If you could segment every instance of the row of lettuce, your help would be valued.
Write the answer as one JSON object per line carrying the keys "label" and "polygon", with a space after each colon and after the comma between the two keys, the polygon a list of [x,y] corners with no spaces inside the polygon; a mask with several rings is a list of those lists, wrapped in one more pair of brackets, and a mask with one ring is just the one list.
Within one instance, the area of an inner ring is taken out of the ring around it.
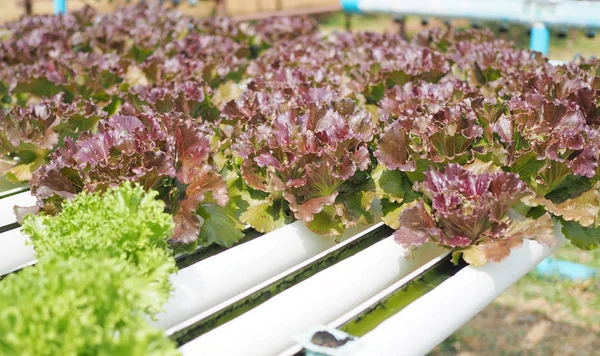
{"label": "row of lettuce", "polygon": [[600,231],[597,227],[600,205],[598,177],[600,63],[591,60],[554,67],[541,55],[521,50],[485,31],[430,30],[418,35],[409,43],[393,34],[359,33],[318,34],[316,24],[308,19],[272,19],[255,23],[234,23],[226,19],[198,20],[143,4],[100,16],[88,9],[62,17],[30,17],[3,27],[0,71],[2,172],[11,180],[27,180],[39,203],[34,207],[17,209],[20,216],[34,212],[53,215],[61,211],[65,202],[83,192],[103,191],[128,180],[156,193],[176,222],[170,246],[188,248],[215,243],[229,247],[241,239],[246,224],[264,233],[299,219],[311,230],[323,236],[340,236],[348,227],[374,222],[373,203],[376,199],[383,210],[383,222],[397,230],[396,240],[409,249],[430,241],[453,248],[472,264],[501,260],[526,237],[552,244],[555,224],[560,221],[563,233],[579,248],[591,249],[600,245]]}

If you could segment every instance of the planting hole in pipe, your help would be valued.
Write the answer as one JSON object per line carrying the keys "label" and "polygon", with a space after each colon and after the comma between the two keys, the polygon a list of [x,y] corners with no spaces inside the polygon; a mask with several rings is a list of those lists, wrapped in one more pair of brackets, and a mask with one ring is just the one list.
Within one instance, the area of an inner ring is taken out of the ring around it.
{"label": "planting hole in pipe", "polygon": [[310,356],[326,356],[348,355],[360,348],[362,345],[359,338],[334,328],[330,328],[325,326],[317,326],[302,334],[297,336],[295,339],[305,350],[305,355]]}

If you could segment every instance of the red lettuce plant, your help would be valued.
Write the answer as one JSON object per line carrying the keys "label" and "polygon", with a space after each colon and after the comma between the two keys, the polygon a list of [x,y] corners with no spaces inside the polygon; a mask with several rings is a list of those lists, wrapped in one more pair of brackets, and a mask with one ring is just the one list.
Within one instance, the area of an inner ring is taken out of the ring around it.
{"label": "red lettuce plant", "polygon": [[516,48],[514,43],[499,39],[491,30],[460,30],[447,28],[445,29],[433,29],[419,33],[413,38],[412,43],[430,48],[443,54],[450,64],[453,77],[466,81],[477,88],[487,97],[492,97],[519,94],[522,89],[521,83],[533,74],[538,73],[542,70],[549,71],[552,67],[542,55]]}
{"label": "red lettuce plant", "polygon": [[81,191],[101,191],[118,185],[123,181],[137,182],[147,190],[152,189],[159,191],[159,196],[166,204],[166,209],[173,214],[176,225],[171,241],[175,244],[189,244],[200,238],[201,243],[217,242],[228,247],[244,235],[239,231],[241,227],[231,212],[235,207],[228,206],[229,199],[225,180],[214,169],[209,160],[210,131],[194,124],[190,118],[181,113],[158,114],[150,111],[134,115],[115,115],[101,122],[97,134],[83,134],[77,140],[65,139],[65,146],[51,155],[51,161],[36,171],[30,183],[32,192],[38,199],[38,207],[47,213],[54,213],[59,210],[64,199],[69,199]]}
{"label": "red lettuce plant", "polygon": [[345,228],[359,223],[372,221],[373,215],[368,211],[373,196],[363,189],[367,179],[366,173],[370,166],[371,160],[367,144],[373,137],[374,128],[368,113],[360,109],[349,99],[322,99],[321,101],[312,101],[300,106],[281,107],[271,115],[252,125],[240,136],[234,147],[243,159],[241,170],[244,180],[250,188],[267,193],[243,215],[242,219],[260,231],[266,231],[282,225],[286,220],[285,212],[288,206],[296,218],[303,221],[311,230],[325,236],[339,236]]}
{"label": "red lettuce plant", "polygon": [[440,167],[451,162],[464,164],[473,160],[476,153],[486,148],[480,144],[484,129],[478,124],[476,108],[480,100],[475,91],[460,81],[444,81],[434,84],[425,82],[409,83],[402,86],[396,86],[387,91],[380,103],[379,113],[382,126],[374,155],[379,163],[372,176],[376,195],[382,202],[384,222],[393,228],[398,228],[398,217],[405,204],[419,197],[419,193],[411,190],[414,181],[422,181],[424,171],[432,166]]}
{"label": "red lettuce plant", "polygon": [[383,121],[388,123],[383,129],[375,155],[380,163],[392,170],[397,169],[407,172],[423,171],[421,162],[425,161],[434,163],[455,162],[463,163],[472,158],[474,145],[483,134],[483,128],[479,125],[474,106],[473,97],[477,97],[459,82],[450,82],[435,84],[422,82],[417,85],[409,83],[402,87],[393,87],[382,100],[380,113]]}
{"label": "red lettuce plant", "polygon": [[66,137],[94,128],[99,120],[107,114],[91,101],[80,99],[69,104],[65,103],[61,94],[51,98],[25,108],[17,106],[6,111],[0,110],[0,152],[1,156],[0,165],[0,173],[12,181],[25,181],[30,179],[33,172],[40,166],[45,163],[49,154],[60,145]]}
{"label": "red lettuce plant", "polygon": [[517,175],[500,171],[475,174],[457,164],[448,164],[442,172],[432,169],[426,172],[424,181],[416,187],[426,198],[427,202],[419,200],[400,214],[400,227],[394,234],[395,240],[406,248],[412,249],[429,242],[450,248],[456,248],[456,254],[462,253],[465,260],[471,264],[480,265],[488,261],[500,261],[510,253],[510,249],[521,245],[523,239],[536,239],[542,243],[550,245],[554,243],[553,223],[548,212],[534,220],[519,214],[517,206],[521,199],[530,194],[528,187]]}

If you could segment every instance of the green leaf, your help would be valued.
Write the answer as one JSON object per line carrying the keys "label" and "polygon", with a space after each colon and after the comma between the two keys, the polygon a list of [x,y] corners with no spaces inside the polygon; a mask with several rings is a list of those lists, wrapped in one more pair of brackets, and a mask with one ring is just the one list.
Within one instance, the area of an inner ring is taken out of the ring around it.
{"label": "green leaf", "polygon": [[380,83],[368,87],[367,90],[368,91],[366,95],[365,96],[367,100],[367,103],[374,104],[374,103],[378,103],[384,95],[385,89],[384,84],[380,82]]}
{"label": "green leaf", "polygon": [[562,203],[556,204],[547,199],[541,198],[537,198],[531,199],[531,203],[542,205],[549,212],[556,216],[560,216],[564,220],[577,222],[583,226],[589,226],[596,225],[600,218],[600,193],[597,186],[576,197],[563,201]]}
{"label": "green leaf", "polygon": [[538,173],[542,168],[546,162],[545,160],[538,160],[536,152],[530,152],[516,158],[514,163],[510,168],[510,172],[513,173],[519,174],[520,178],[525,181],[528,182],[537,177]]}
{"label": "green leaf", "polygon": [[73,115],[69,120],[68,125],[66,125],[65,130],[68,133],[74,132],[75,133],[95,129],[98,122],[101,118],[100,116],[95,116],[87,117],[83,115]]}
{"label": "green leaf", "polygon": [[219,118],[220,112],[218,109],[211,101],[207,96],[204,101],[200,102],[193,101],[193,106],[190,111],[189,115],[194,118],[201,117],[207,121],[214,121]]}
{"label": "green leaf", "polygon": [[545,195],[551,192],[558,187],[571,173],[571,169],[567,167],[565,163],[552,160],[547,162],[546,167],[543,167],[538,176],[543,183],[538,186],[537,191],[540,195]]}
{"label": "green leaf", "polygon": [[537,219],[541,216],[546,213],[546,209],[542,205],[538,205],[538,206],[530,208],[526,213],[525,216],[528,218],[533,219]]}
{"label": "green leaf", "polygon": [[388,226],[394,229],[399,229],[399,219],[400,215],[405,209],[410,208],[415,206],[418,201],[413,200],[413,201],[404,203],[392,202],[387,199],[382,199],[381,202],[383,216],[382,217],[382,221]]}
{"label": "green leaf", "polygon": [[245,236],[241,230],[245,227],[236,220],[236,209],[230,204],[223,207],[215,204],[201,204],[196,212],[205,220],[200,231],[198,242],[204,245],[215,243],[221,246],[230,247],[239,241]]}
{"label": "green leaf", "polygon": [[131,49],[131,53],[133,58],[139,63],[141,63],[149,57],[154,51],[154,49],[149,49],[141,48],[137,46],[133,46]]}
{"label": "green leaf", "polygon": [[45,163],[45,159],[42,157],[37,157],[34,161],[27,163],[17,165],[11,168],[5,172],[5,176],[7,180],[14,183],[25,182],[31,179],[32,173]]}
{"label": "green leaf", "polygon": [[398,170],[388,170],[385,166],[380,164],[375,169],[372,174],[372,177],[375,189],[375,194],[380,199],[388,199],[392,202],[401,202],[407,198],[410,200],[414,200],[417,195],[412,190],[412,183],[406,174]]}
{"label": "green leaf", "polygon": [[344,228],[339,218],[336,218],[334,208],[331,206],[325,206],[321,212],[314,215],[313,220],[305,224],[312,231],[322,236],[339,236],[344,232]]}
{"label": "green leaf", "polygon": [[[462,251],[462,256],[465,262],[471,265],[476,267],[485,265],[489,261],[487,261],[485,253],[480,247],[476,245],[472,245]],[[459,260],[460,252],[454,252],[452,258],[452,262],[456,265],[458,264]]]}
{"label": "green leaf", "polygon": [[485,75],[477,62],[475,62],[474,65],[474,73],[476,78],[479,83],[483,85],[486,84],[486,79]]}
{"label": "green leaf", "polygon": [[220,84],[218,88],[214,92],[212,96],[212,101],[216,107],[217,106],[223,105],[226,103],[237,98],[241,95],[243,91],[240,85],[233,81],[227,81],[227,82]]}
{"label": "green leaf", "polygon": [[415,171],[411,172],[405,172],[406,176],[408,177],[411,182],[422,182],[424,179],[424,172],[431,168],[441,168],[437,165],[428,160],[415,158],[416,167]]}
{"label": "green leaf", "polygon": [[460,259],[462,255],[462,251],[456,251],[458,252],[453,252],[452,255],[451,261],[454,265],[458,265],[460,261]]}
{"label": "green leaf", "polygon": [[102,110],[106,111],[108,116],[111,116],[115,114],[121,106],[123,102],[123,99],[122,99],[115,95],[114,97],[113,95],[111,102]]}
{"label": "green leaf", "polygon": [[407,83],[407,82],[411,81],[412,77],[401,70],[397,70],[390,73],[389,74],[388,83],[387,83],[389,87],[392,87],[396,85],[401,86]]}
{"label": "green leaf", "polygon": [[23,93],[28,93],[38,97],[51,97],[60,93],[64,90],[61,88],[43,77],[37,78],[30,78],[31,82],[24,82],[18,83],[12,92],[16,94]]}
{"label": "green leaf", "polygon": [[267,201],[262,203],[251,206],[243,213],[239,216],[241,221],[250,225],[256,230],[264,233],[269,232],[281,227],[288,223],[291,219],[287,216],[282,208],[282,203],[280,202],[277,204]]}
{"label": "green leaf", "polygon": [[492,68],[493,67],[488,67],[484,70],[482,70],[478,63],[475,61],[473,70],[476,79],[479,84],[484,85],[494,81],[502,76],[502,72],[500,70]]}
{"label": "green leaf", "polygon": [[359,191],[342,195],[337,197],[336,201],[340,202],[335,204],[337,215],[340,215],[342,222],[345,227],[350,227],[355,226],[358,224],[370,224],[374,222],[374,216],[370,211],[370,207],[374,196],[373,192]]}
{"label": "green leaf", "polygon": [[382,220],[386,225],[394,229],[399,229],[399,217],[402,210],[402,203],[393,202],[388,199],[381,199],[382,213],[383,213]]}
{"label": "green leaf", "polygon": [[579,197],[585,192],[591,189],[594,183],[591,179],[586,177],[573,175],[569,175],[554,189],[544,197],[550,200],[555,204],[559,204],[569,199],[573,199]]}
{"label": "green leaf", "polygon": [[600,227],[582,227],[579,223],[572,221],[566,221],[563,219],[561,219],[562,231],[566,238],[570,240],[573,245],[579,248],[586,250],[591,250],[600,247]]}

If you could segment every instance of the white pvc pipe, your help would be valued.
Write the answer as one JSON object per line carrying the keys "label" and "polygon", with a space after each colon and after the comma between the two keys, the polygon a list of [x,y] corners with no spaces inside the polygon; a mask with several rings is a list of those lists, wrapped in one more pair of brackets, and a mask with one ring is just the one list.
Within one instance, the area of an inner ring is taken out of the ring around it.
{"label": "white pvc pipe", "polygon": [[[1,199],[0,200],[0,227],[2,227],[16,222],[16,217],[13,210],[15,205],[26,207],[35,205],[37,199],[31,195],[29,190],[25,192],[20,193]],[[0,245],[0,249],[4,249],[2,245]]]}
{"label": "white pvc pipe", "polygon": [[[323,237],[311,232],[302,222],[298,221],[238,246],[231,248],[179,271],[172,279],[175,291],[167,303],[164,311],[158,315],[158,320],[152,323],[158,326],[167,329],[185,321],[194,316],[265,281],[326,250],[336,245],[335,239],[331,237]],[[353,229],[349,229],[344,233],[343,238],[355,235],[368,227],[362,226]]]}
{"label": "white pvc pipe", "polygon": [[20,229],[14,229],[0,234],[0,276],[7,274],[22,266],[35,262],[35,252],[32,245],[25,243],[28,239],[25,235],[21,233]]}
{"label": "white pvc pipe", "polygon": [[[0,277],[21,267],[35,262],[35,253],[32,245],[25,243],[29,239],[17,228],[0,233]],[[0,227],[4,227],[16,222],[16,217],[13,210],[15,205],[24,206],[33,206],[37,200],[32,196],[29,191],[24,192],[0,199]]]}
{"label": "white pvc pipe", "polygon": [[[283,227],[254,240],[221,253],[219,258],[212,257],[199,264],[188,267],[178,272],[178,277],[173,279],[176,292],[166,306],[167,311],[177,310],[179,312],[194,310],[204,310],[311,257],[335,245],[334,237],[322,237],[309,230],[299,221]],[[24,264],[35,263],[35,254],[32,246],[27,244],[27,237],[21,235],[20,228],[0,233],[0,276],[12,271]],[[16,205],[29,206],[35,205],[35,198],[27,191],[0,200],[0,226],[5,226],[17,221],[12,208]],[[246,283],[237,288],[236,286],[228,286],[228,292],[215,297],[214,292],[196,291],[196,289],[218,285],[222,279],[233,280],[240,274],[249,273]],[[340,239],[352,236],[368,228],[369,226],[362,225],[346,230]],[[373,207],[377,221],[380,216],[378,203],[374,202]],[[206,302],[199,307],[196,299],[207,297]],[[177,322],[165,321],[165,325],[180,322],[183,317],[177,316]],[[271,254],[281,251],[285,256]],[[214,264],[219,271],[212,271]],[[189,283],[193,283],[194,288],[189,288]],[[201,287],[196,286],[201,283]]]}
{"label": "white pvc pipe", "polygon": [[557,60],[549,59],[548,61],[551,65],[556,66],[558,66],[563,65],[569,63],[561,60]]}
{"label": "white pvc pipe", "polygon": [[274,297],[262,304],[238,317],[182,346],[180,349],[184,355],[223,355],[232,356],[273,355],[293,345],[295,336],[315,325],[329,322],[333,320],[421,266],[442,252],[439,247],[431,245],[425,246],[417,252],[415,258],[406,260],[402,257],[405,251],[390,237],[332,266]]}
{"label": "white pvc pipe", "polygon": [[559,242],[551,248],[527,239],[520,248],[514,249],[508,257],[499,263],[489,263],[481,267],[466,267],[431,291],[415,301],[398,313],[385,321],[361,338],[364,347],[353,354],[354,356],[423,355],[427,353],[482,310],[503,292],[524,276],[540,262],[566,241],[560,230],[560,225],[556,225],[554,230]]}
{"label": "white pvc pipe", "polygon": [[[404,0],[355,0],[356,6],[361,12],[381,12],[406,15],[414,15],[438,17],[449,17],[472,18],[495,20],[511,20],[516,21],[520,19],[523,8],[523,0],[504,0],[501,7],[496,0],[455,0],[451,1],[429,0],[414,1]],[[352,1],[346,1],[348,4]]]}
{"label": "white pvc pipe", "polygon": [[2,176],[1,178],[0,176],[0,195],[6,195],[6,194],[17,190],[21,191],[24,189],[28,189],[26,183],[14,183],[7,180],[6,177]]}
{"label": "white pvc pipe", "polygon": [[412,15],[429,17],[458,18],[526,23],[527,24],[538,22],[548,25],[578,27],[600,27],[600,3],[588,1],[554,1],[498,0],[422,0],[418,1],[404,0],[341,0],[344,10],[352,12],[362,12],[367,13],[374,12],[398,15]]}

